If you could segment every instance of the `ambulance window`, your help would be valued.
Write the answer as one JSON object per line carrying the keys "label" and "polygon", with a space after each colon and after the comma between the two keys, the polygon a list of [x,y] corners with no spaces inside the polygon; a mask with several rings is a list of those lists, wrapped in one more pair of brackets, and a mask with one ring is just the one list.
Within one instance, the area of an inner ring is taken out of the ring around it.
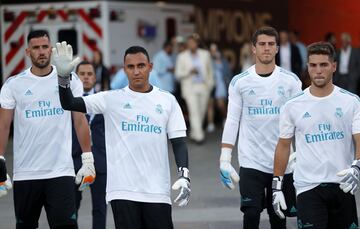
{"label": "ambulance window", "polygon": [[77,55],[78,51],[77,38],[77,33],[75,29],[63,29],[58,31],[58,41],[60,42],[65,41],[72,46],[73,50],[73,54],[76,55]]}

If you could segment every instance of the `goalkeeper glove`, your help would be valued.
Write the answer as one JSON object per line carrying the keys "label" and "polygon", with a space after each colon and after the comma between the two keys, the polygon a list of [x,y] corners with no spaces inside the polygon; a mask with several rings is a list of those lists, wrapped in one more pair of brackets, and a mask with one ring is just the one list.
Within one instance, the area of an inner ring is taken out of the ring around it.
{"label": "goalkeeper glove", "polygon": [[350,193],[354,195],[359,188],[360,178],[360,160],[355,160],[352,164],[350,168],[343,170],[337,173],[338,176],[343,177],[340,182],[340,189],[341,189],[346,193],[350,191]]}
{"label": "goalkeeper glove", "polygon": [[82,166],[78,172],[76,176],[75,181],[76,184],[80,184],[79,189],[80,192],[90,185],[95,181],[96,174],[94,164],[94,160],[92,152],[85,152],[81,154],[82,160]]}
{"label": "goalkeeper glove", "polygon": [[182,207],[187,205],[190,199],[191,189],[190,190],[190,185],[189,170],[185,167],[179,167],[178,171],[179,177],[177,181],[173,184],[172,189],[175,190],[179,190],[180,188],[180,192],[178,195],[175,199],[174,202],[178,204],[178,206]]}
{"label": "goalkeeper glove", "polygon": [[288,167],[291,173],[292,172],[293,172],[295,168],[296,160],[296,152],[294,152],[290,154],[288,162]]}
{"label": "goalkeeper glove", "polygon": [[52,56],[53,62],[56,67],[58,76],[58,83],[60,87],[66,88],[70,87],[70,75],[76,65],[80,62],[80,58],[78,57],[74,59],[73,58],[73,50],[71,45],[66,43],[66,41],[64,41],[60,43],[56,43],[56,48],[52,48]]}
{"label": "goalkeeper glove", "polygon": [[12,187],[11,179],[7,173],[6,165],[5,162],[5,158],[2,156],[0,156],[0,197],[4,196],[7,194],[7,190],[11,189]]}
{"label": "goalkeeper glove", "polygon": [[239,176],[231,164],[231,153],[232,149],[228,148],[222,148],[221,152],[220,161],[220,178],[224,186],[232,190],[235,188],[234,183],[238,183],[240,179]]}
{"label": "goalkeeper glove", "polygon": [[287,209],[287,207],[284,195],[282,191],[282,183],[283,177],[281,176],[275,176],[274,178],[273,176],[272,187],[272,196],[273,194],[272,202],[273,208],[276,214],[282,219],[286,218],[285,217],[284,213],[281,211]]}

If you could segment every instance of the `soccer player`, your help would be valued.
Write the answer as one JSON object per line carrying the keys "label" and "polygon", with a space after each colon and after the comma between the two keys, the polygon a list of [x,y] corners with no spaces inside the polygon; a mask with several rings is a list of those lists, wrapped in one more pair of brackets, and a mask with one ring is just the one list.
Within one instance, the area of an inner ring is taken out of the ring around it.
{"label": "soccer player", "polygon": [[[107,157],[107,182],[106,199],[111,203],[116,229],[137,229],[146,228],[169,229],[173,228],[171,213],[170,186],[170,177],[167,138],[171,140],[180,178],[171,187],[176,190],[180,188],[180,193],[175,200],[181,207],[188,203],[190,195],[190,183],[188,165],[188,153],[185,141],[186,131],[186,125],[180,108],[174,96],[169,93],[149,84],[149,76],[152,66],[147,52],[144,48],[137,46],[132,46],[125,51],[124,60],[124,68],[129,80],[129,85],[122,89],[98,93],[84,97],[73,97],[70,87],[69,75],[70,71],[59,72],[59,90],[62,107],[67,110],[75,110],[80,112],[104,115]],[[57,43],[57,48],[53,50],[54,62],[58,68],[68,69],[68,66],[72,59],[72,55],[66,42]]]}
{"label": "soccer player", "polygon": [[[73,112],[64,111],[61,107],[58,96],[57,69],[50,64],[51,47],[49,35],[45,30],[30,31],[27,38],[28,46],[26,50],[26,55],[31,58],[32,66],[20,74],[11,77],[6,81],[1,90],[0,101],[1,106],[0,113],[0,154],[3,155],[8,139],[11,121],[14,117],[14,136],[13,140],[14,152],[14,198],[16,222],[16,229],[33,229],[38,227],[38,220],[43,206],[45,209],[50,228],[55,229],[67,229],[76,228],[76,223],[74,185],[74,168],[71,155],[71,114],[76,122],[75,127],[83,153],[82,158],[83,164],[76,177],[76,181],[81,183],[81,190],[94,180],[95,174],[90,143],[89,128],[84,114]],[[73,74],[71,90],[77,95],[82,95],[82,85],[77,76]]]}
{"label": "soccer player", "polygon": [[[278,130],[280,107],[293,95],[301,92],[301,83],[296,75],[275,65],[275,56],[278,51],[278,41],[279,37],[277,31],[271,27],[263,27],[254,32],[252,39],[252,50],[255,57],[255,65],[233,78],[229,86],[229,97],[228,112],[223,132],[220,161],[220,179],[227,188],[234,189],[234,182],[239,182],[239,176],[231,164],[231,154],[239,131],[238,144],[238,159],[240,167],[239,173],[240,177],[241,210],[244,214],[244,228],[254,229],[259,227],[260,214],[266,206],[269,216],[271,227],[277,229],[286,228],[286,221],[276,215],[272,207],[272,191],[273,161],[275,148],[278,137]],[[292,174],[287,170],[289,174],[285,176],[287,191],[286,195],[290,206],[287,216],[292,216],[296,214],[295,193],[292,183]]]}
{"label": "soccer player", "polygon": [[[96,179],[90,187],[92,204],[92,229],[106,229],[106,214],[107,210],[105,198],[106,192],[106,159],[105,136],[105,129],[104,118],[102,114],[85,114],[90,127],[91,135],[91,146],[94,158],[94,162],[96,173]],[[76,72],[83,84],[84,96],[90,95],[96,93],[95,89],[96,79],[95,68],[89,61],[81,61],[76,67],[75,73]],[[75,170],[76,173],[81,167],[81,155],[82,151],[73,128],[73,138],[72,153]],[[75,195],[76,205],[76,209],[79,210],[82,197],[82,192],[76,187]]]}
{"label": "soccer player", "polygon": [[[273,204],[276,212],[281,215],[282,209],[286,208],[282,192],[282,179],[287,163],[291,139],[295,136],[297,159],[294,172],[294,183],[297,195],[298,221],[299,228],[329,229],[350,228],[358,228],[357,212],[354,194],[359,189],[360,160],[360,100],[357,96],[332,84],[332,76],[336,70],[335,51],[332,45],[327,42],[319,42],[308,45],[308,70],[312,84],[300,94],[290,100],[283,106],[280,117],[280,135],[275,152],[273,189],[274,197]],[[355,144],[354,150],[353,139]]]}

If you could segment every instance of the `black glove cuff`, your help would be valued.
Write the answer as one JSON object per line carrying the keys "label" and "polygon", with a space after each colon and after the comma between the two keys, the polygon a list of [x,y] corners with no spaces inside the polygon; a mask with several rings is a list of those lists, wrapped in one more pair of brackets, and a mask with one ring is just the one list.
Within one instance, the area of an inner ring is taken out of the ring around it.
{"label": "black glove cuff", "polygon": [[67,89],[65,88],[70,88],[70,84],[71,76],[72,75],[64,77],[59,75],[58,76],[58,82],[59,86],[64,88]]}
{"label": "black glove cuff", "polygon": [[0,159],[0,182],[5,182],[7,179],[7,171],[6,167],[5,160],[2,156]]}
{"label": "black glove cuff", "polygon": [[356,160],[352,163],[351,167],[357,169],[357,170],[360,175],[360,160]]}
{"label": "black glove cuff", "polygon": [[190,182],[190,179],[189,172],[188,168],[184,167],[179,167],[178,170],[178,176],[184,178]]}
{"label": "black glove cuff", "polygon": [[276,191],[281,191],[282,189],[282,184],[283,176],[274,176],[272,182],[272,189]]}

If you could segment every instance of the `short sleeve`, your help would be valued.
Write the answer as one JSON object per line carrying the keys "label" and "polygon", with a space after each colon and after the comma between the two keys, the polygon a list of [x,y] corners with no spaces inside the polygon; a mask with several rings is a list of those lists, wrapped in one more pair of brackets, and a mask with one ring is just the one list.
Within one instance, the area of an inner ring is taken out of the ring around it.
{"label": "short sleeve", "polygon": [[110,92],[101,92],[94,94],[84,97],[83,98],[84,101],[86,106],[87,113],[94,114],[101,114],[105,113],[107,108],[106,101],[106,95]]}
{"label": "short sleeve", "polygon": [[175,98],[176,97],[172,97],[172,103],[171,110],[168,122],[167,123],[167,131],[169,139],[180,137],[185,137],[186,135],[186,126],[184,118],[180,107]]}
{"label": "short sleeve", "polygon": [[359,97],[356,96],[356,99],[354,99],[354,111],[352,123],[352,134],[356,134],[360,133],[360,102]]}
{"label": "short sleeve", "polygon": [[0,96],[0,102],[1,108],[10,109],[14,109],[16,106],[16,101],[14,96],[10,87],[9,81],[12,79],[10,77],[4,84],[2,88],[1,87]]}
{"label": "short sleeve", "polygon": [[302,92],[302,84],[301,80],[297,79],[299,80],[294,80],[292,84],[292,93],[291,97],[292,96],[296,95]]}
{"label": "short sleeve", "polygon": [[290,107],[289,103],[286,103],[280,110],[279,133],[280,131],[279,137],[281,138],[288,139],[293,137],[294,135],[295,129],[295,125],[292,120],[289,106]]}
{"label": "short sleeve", "polygon": [[83,85],[80,79],[77,75],[76,73],[72,72],[72,78],[71,82],[70,86],[71,84],[71,89],[74,96],[75,97],[81,97],[83,94]]}

